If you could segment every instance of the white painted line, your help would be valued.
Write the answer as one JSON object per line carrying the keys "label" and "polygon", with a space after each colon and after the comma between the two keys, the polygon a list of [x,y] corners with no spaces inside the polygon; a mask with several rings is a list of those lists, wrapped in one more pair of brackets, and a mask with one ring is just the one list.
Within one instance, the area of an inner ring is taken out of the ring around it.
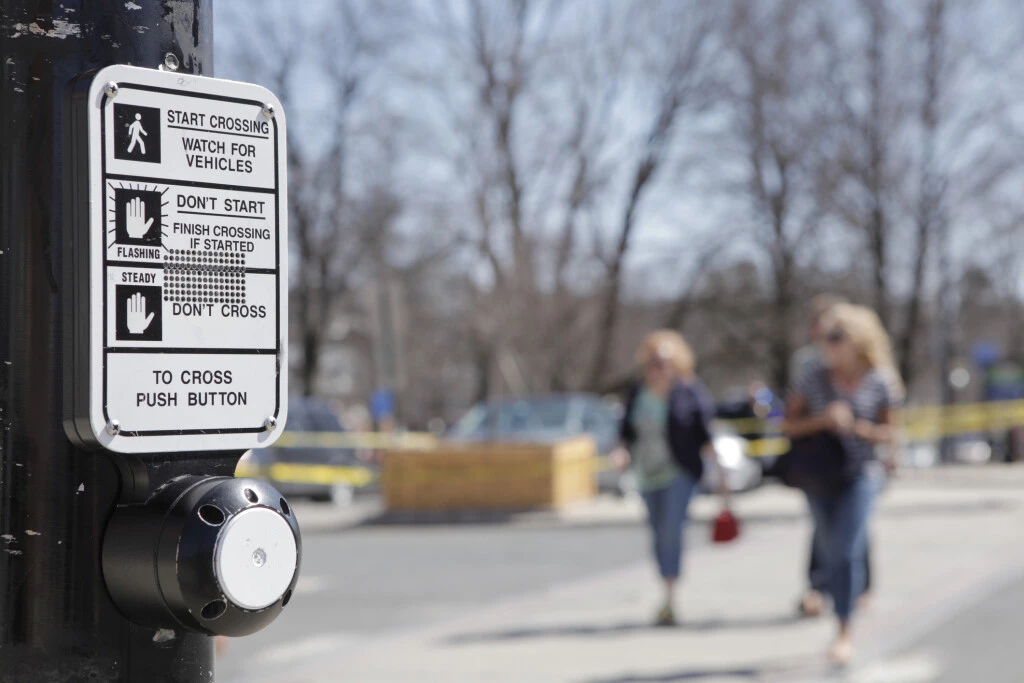
{"label": "white painted line", "polygon": [[943,670],[937,658],[923,653],[913,653],[896,658],[872,663],[850,675],[847,679],[847,683],[932,683],[938,679]]}
{"label": "white painted line", "polygon": [[903,619],[897,632],[888,634],[883,641],[867,644],[858,650],[858,656],[867,659],[884,658],[908,647],[952,619],[962,611],[977,604],[1024,579],[1024,556],[1018,551],[1011,557],[1002,557],[995,560],[1003,566],[997,571],[973,578],[964,587],[953,590],[930,606]]}

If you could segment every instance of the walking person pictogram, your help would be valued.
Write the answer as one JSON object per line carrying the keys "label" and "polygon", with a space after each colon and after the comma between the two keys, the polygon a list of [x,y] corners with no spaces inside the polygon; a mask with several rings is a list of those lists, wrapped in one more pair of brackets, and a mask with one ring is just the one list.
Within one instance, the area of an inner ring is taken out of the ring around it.
{"label": "walking person pictogram", "polygon": [[113,152],[116,159],[157,164],[161,163],[161,108],[129,104],[115,103],[113,107]]}
{"label": "walking person pictogram", "polygon": [[149,136],[142,126],[140,113],[136,113],[134,122],[129,127],[128,131],[131,137],[127,151],[131,153],[137,143],[139,145],[141,153],[145,156],[146,152],[145,143],[138,135]]}

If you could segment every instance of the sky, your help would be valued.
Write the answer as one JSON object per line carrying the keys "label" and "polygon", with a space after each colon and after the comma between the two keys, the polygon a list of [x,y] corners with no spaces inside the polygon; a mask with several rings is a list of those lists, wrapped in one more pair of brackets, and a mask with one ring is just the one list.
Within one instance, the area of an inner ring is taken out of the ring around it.
{"label": "sky", "polygon": [[[719,180],[724,166],[744,173],[743,161],[725,162],[731,152],[719,133],[730,125],[726,114],[711,114],[678,127],[675,138],[677,146],[699,149],[702,156],[682,174],[664,171],[642,204],[629,263],[634,289],[654,298],[672,297],[708,237],[740,227],[747,217],[734,198],[704,189]],[[359,123],[367,134],[356,137],[367,155],[380,154],[379,133],[383,114],[415,121],[414,133],[398,132],[386,140],[395,161],[395,180],[404,196],[414,198],[403,222],[411,232],[428,230],[425,216],[436,204],[455,205],[461,179],[445,158],[428,152],[431,147],[454,150],[464,131],[433,123],[446,117],[440,103],[373,68],[370,103]],[[321,84],[325,62],[342,53],[330,44],[320,48],[318,39],[338,5],[330,0],[309,0],[298,13],[293,2],[267,0],[267,5],[277,16],[275,40],[265,42],[267,51],[296,40],[308,43],[305,53],[291,69],[289,108],[290,144],[299,145],[310,153],[322,147],[333,102],[331,92]],[[971,111],[963,102],[985,102],[998,97],[1016,97],[1016,81],[991,77],[993,64],[1019,77],[1020,67],[1008,68],[994,48],[1013,39],[1015,23],[1007,19],[1011,5],[995,0],[971,4],[951,3],[958,29],[951,42],[968,41],[979,35],[986,39],[980,60],[954,79],[956,89],[945,105],[951,110]],[[214,6],[217,75],[229,78],[260,78],[235,59],[241,41],[250,40],[253,32],[245,28],[252,0],[219,0]],[[615,133],[620,150],[639,147],[650,116],[645,91],[635,83],[625,83],[617,106]],[[986,245],[979,241],[989,212],[965,200],[950,207],[957,226],[951,251],[954,264],[976,256]],[[632,164],[613,162],[611,190],[602,194],[592,216],[607,241],[618,228],[626,186],[631,178]],[[403,37],[385,68],[400,60],[454,82],[459,75],[447,65],[444,54],[424,41]],[[833,230],[830,237],[805,251],[805,261],[826,269],[844,269],[862,247],[855,238]],[[972,128],[973,136],[947,135],[943,140],[951,166],[976,164],[977,151],[991,144],[992,137],[1004,134],[992,125]],[[729,241],[717,256],[725,261],[750,259],[766,266],[764,250],[743,235]],[[895,242],[893,284],[898,291],[907,287],[910,250]],[[892,4],[911,29],[921,3]],[[1009,127],[1019,132],[1024,114],[1019,106],[1009,117]],[[584,27],[593,17],[576,11],[568,18]],[[424,7],[424,1],[410,0],[396,6],[402,9]],[[1017,181],[1007,183],[1007,202],[1013,202]],[[454,85],[447,93],[451,102],[460,103]],[[856,22],[850,22],[850,37],[855,39]],[[454,0],[446,4],[457,10],[463,3]],[[907,221],[909,207],[897,207]],[[915,131],[906,132],[912,145]],[[355,174],[355,183],[363,181],[362,174]],[[553,214],[543,222],[558,221]]]}

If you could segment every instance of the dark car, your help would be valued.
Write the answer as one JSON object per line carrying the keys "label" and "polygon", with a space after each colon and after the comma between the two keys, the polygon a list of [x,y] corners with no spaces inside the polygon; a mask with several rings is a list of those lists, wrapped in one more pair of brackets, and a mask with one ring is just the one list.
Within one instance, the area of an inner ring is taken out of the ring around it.
{"label": "dark car", "polygon": [[727,398],[716,406],[716,417],[722,428],[733,432],[747,442],[748,454],[755,456],[765,476],[777,476],[776,466],[780,455],[786,450],[787,442],[782,438],[781,423],[784,406],[782,401],[779,397],[762,385],[760,389],[753,391],[732,391]]}
{"label": "dark car", "polygon": [[[239,472],[267,479],[287,497],[304,497],[344,504],[352,499],[354,485],[363,484],[370,475],[365,464],[359,461],[353,448],[336,446],[330,443],[330,434],[343,434],[344,430],[331,405],[322,399],[306,397],[291,397],[289,403],[286,430],[276,445],[268,448],[251,450],[240,463]],[[323,445],[304,442],[303,434],[315,433],[326,435]]]}
{"label": "dark car", "polygon": [[[622,408],[591,394],[555,394],[542,396],[495,400],[475,405],[449,432],[448,438],[463,441],[523,441],[546,442],[586,434],[594,438],[599,456],[605,456],[617,446]],[[747,440],[741,438],[727,425],[716,425],[713,429],[714,442],[729,488],[734,491],[742,491],[758,487],[762,479],[761,466],[748,455]],[[620,494],[630,493],[636,490],[635,478],[631,472],[621,473],[605,464],[599,468],[598,485],[600,490]],[[706,468],[704,486],[706,490],[718,490],[717,468]]]}
{"label": "dark car", "polygon": [[[619,413],[616,408],[595,395],[580,394],[557,394],[492,400],[474,405],[448,432],[447,438],[458,441],[513,441],[550,442],[587,434],[595,440],[598,456],[605,456],[617,445]],[[618,472],[606,470],[599,474],[599,486],[604,490],[618,491]]]}

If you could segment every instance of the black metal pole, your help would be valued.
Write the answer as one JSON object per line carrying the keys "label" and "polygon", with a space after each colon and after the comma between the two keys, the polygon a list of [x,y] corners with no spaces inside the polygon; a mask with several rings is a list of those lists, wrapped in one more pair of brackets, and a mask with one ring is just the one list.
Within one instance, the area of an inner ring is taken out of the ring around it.
{"label": "black metal pole", "polygon": [[[55,2],[0,0],[0,680],[16,683],[45,681],[146,682],[192,682],[213,680],[212,638],[178,631],[158,631],[132,625],[113,606],[102,578],[100,552],[104,529],[123,489],[119,470],[106,454],[72,448],[62,429],[62,290],[83,284],[62,281],[62,180],[61,137],[65,84],[78,74],[118,62],[157,69],[171,53],[183,72],[212,76],[212,0],[66,0]],[[169,471],[188,469],[179,463],[167,463]],[[229,459],[215,465],[230,474]]]}

